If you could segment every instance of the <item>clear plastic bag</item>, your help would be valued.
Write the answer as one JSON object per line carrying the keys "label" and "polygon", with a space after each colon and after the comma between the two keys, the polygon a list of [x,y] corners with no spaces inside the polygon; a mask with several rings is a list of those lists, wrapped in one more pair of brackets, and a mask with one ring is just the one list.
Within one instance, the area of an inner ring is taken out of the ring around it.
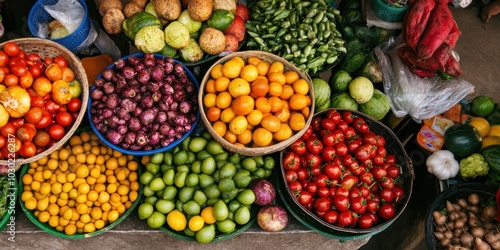
{"label": "clear plastic bag", "polygon": [[68,31],[70,34],[76,30],[83,21],[86,14],[85,10],[79,2],[75,0],[65,0],[63,1],[59,1],[53,5],[44,5],[44,9],[53,17],[59,21]]}
{"label": "clear plastic bag", "polygon": [[383,74],[383,81],[384,91],[389,97],[391,101],[391,109],[395,116],[400,117],[408,115],[416,121],[420,123],[422,120],[431,118],[446,111],[465,97],[470,92],[474,89],[474,85],[462,78],[456,78],[449,80],[443,80],[437,75],[431,78],[422,78],[412,73],[408,67],[402,62],[397,53],[397,49],[404,45],[399,37],[391,37],[385,42],[379,45],[374,50],[379,63],[379,67]]}

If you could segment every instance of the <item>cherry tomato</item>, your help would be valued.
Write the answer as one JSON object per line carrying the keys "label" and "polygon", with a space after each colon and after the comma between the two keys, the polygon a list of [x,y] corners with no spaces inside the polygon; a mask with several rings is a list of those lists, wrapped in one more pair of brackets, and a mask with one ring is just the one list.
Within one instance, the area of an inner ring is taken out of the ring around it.
{"label": "cherry tomato", "polygon": [[315,182],[318,187],[327,187],[330,182],[329,178],[325,174],[321,173],[315,176]]}
{"label": "cherry tomato", "polygon": [[355,128],[349,127],[343,132],[343,134],[345,138],[345,139],[350,140],[354,138],[356,138],[357,134],[355,130],[353,129]]}
{"label": "cherry tomato", "polygon": [[309,169],[314,167],[319,168],[321,164],[322,160],[320,155],[318,155],[310,153],[306,153],[305,155],[301,157],[303,159],[301,163],[301,166],[305,168],[309,168]]}
{"label": "cherry tomato", "polygon": [[370,150],[369,148],[370,146],[366,144],[364,144],[360,146],[355,150],[355,157],[360,161],[364,161],[370,158]]}
{"label": "cherry tomato", "polygon": [[395,155],[389,154],[387,156],[386,154],[385,162],[389,164],[396,164],[396,159]]}
{"label": "cherry tomato", "polygon": [[350,200],[350,210],[358,214],[363,214],[366,212],[367,208],[366,202],[367,202],[365,198],[361,196],[359,196],[351,199]]}
{"label": "cherry tomato", "polygon": [[18,128],[24,125],[25,123],[25,119],[23,118],[11,118],[9,121],[17,128]]}
{"label": "cherry tomato", "polygon": [[316,155],[320,154],[323,148],[323,143],[318,138],[312,137],[313,138],[309,138],[306,142],[306,147],[309,153],[315,154]]}
{"label": "cherry tomato", "polygon": [[404,191],[402,187],[395,185],[392,191],[394,195],[394,202],[397,203],[401,202],[404,197]]}
{"label": "cherry tomato", "polygon": [[391,177],[387,176],[385,177],[384,177],[380,180],[378,182],[382,188],[386,188],[390,189],[394,188],[395,184],[395,180]]}
{"label": "cherry tomato", "polygon": [[7,87],[14,86],[18,85],[19,79],[17,76],[11,73],[7,74],[6,74],[4,78],[4,83]]}
{"label": "cherry tomato", "polygon": [[358,187],[354,187],[350,189],[349,192],[349,199],[351,199],[361,196],[361,193]]}
{"label": "cherry tomato", "polygon": [[72,115],[69,113],[65,111],[61,111],[57,113],[55,119],[58,124],[64,127],[71,125],[73,121]]}
{"label": "cherry tomato", "polygon": [[351,175],[347,175],[341,180],[340,184],[348,189],[349,191],[352,187],[356,186],[359,181],[359,178],[357,176]]}
{"label": "cherry tomato", "polygon": [[351,212],[347,210],[345,211],[341,211],[338,216],[337,223],[338,225],[342,227],[346,227],[351,225],[353,221],[353,217]]}
{"label": "cherry tomato", "polygon": [[17,56],[20,51],[20,49],[18,45],[13,42],[7,42],[4,46],[3,50],[8,56],[13,57]]}
{"label": "cherry tomato", "polygon": [[15,135],[17,127],[11,122],[7,122],[0,130],[0,134],[5,137],[8,138],[10,138]]}
{"label": "cherry tomato", "polygon": [[60,55],[59,55],[55,57],[54,56],[53,62],[54,60],[54,63],[58,64],[61,69],[64,68],[68,67],[68,63],[65,57],[64,57]]}
{"label": "cherry tomato", "polygon": [[369,228],[373,226],[374,222],[374,219],[368,214],[364,214],[358,219],[357,223],[357,227],[363,229]]}
{"label": "cherry tomato", "polygon": [[382,188],[379,193],[380,197],[384,203],[389,203],[393,201],[394,199],[394,195],[391,189],[386,188]]}
{"label": "cherry tomato", "polygon": [[361,174],[366,171],[364,165],[362,166],[360,166],[357,160],[348,166],[348,170],[350,170],[355,176],[359,176]]}
{"label": "cherry tomato", "polygon": [[327,187],[319,187],[317,190],[317,195],[320,197],[329,197],[330,193],[329,188]]}
{"label": "cherry tomato", "polygon": [[0,66],[2,66],[3,67],[8,65],[8,62],[10,58],[5,52],[4,50],[0,50]]}
{"label": "cherry tomato", "polygon": [[322,155],[323,159],[327,161],[331,161],[335,158],[336,154],[335,155],[335,150],[334,148],[330,146],[325,146],[322,152]]}
{"label": "cherry tomato", "polygon": [[19,155],[20,155],[26,158],[31,157],[35,155],[37,150],[36,151],[36,146],[33,142],[29,141],[24,141],[19,151],[18,150]]}
{"label": "cherry tomato", "polygon": [[382,205],[381,205],[378,211],[378,213],[380,216],[382,218],[387,220],[393,218],[395,214],[395,210],[396,212],[394,205],[393,205],[390,203],[386,203]]}
{"label": "cherry tomato", "polygon": [[326,117],[321,120],[321,125],[320,123],[321,128],[329,131],[333,131],[335,129],[335,125],[334,121]]}
{"label": "cherry tomato", "polygon": [[348,166],[352,164],[355,160],[356,159],[352,156],[348,154],[346,155],[342,158],[342,161],[343,165]]}
{"label": "cherry tomato", "polygon": [[293,195],[294,194],[298,194],[301,190],[302,192],[302,186],[299,181],[293,181],[288,184],[289,186],[289,188]]}
{"label": "cherry tomato", "polygon": [[376,213],[378,211],[379,207],[379,203],[377,201],[373,200],[367,200],[367,210],[373,213]]}
{"label": "cherry tomato", "polygon": [[393,178],[397,178],[400,174],[400,168],[398,166],[394,165],[391,165],[387,167],[386,171],[388,176]]}
{"label": "cherry tomato", "polygon": [[34,138],[33,139],[34,144],[39,147],[43,147],[48,145],[51,139],[49,134],[45,131],[38,131]]}
{"label": "cherry tomato", "polygon": [[371,172],[364,172],[359,175],[359,180],[369,185],[373,184],[375,180]]}
{"label": "cherry tomato", "polygon": [[384,156],[380,154],[376,154],[372,159],[374,165],[379,166],[383,164],[384,164],[385,160],[385,157]]}
{"label": "cherry tomato", "polygon": [[387,176],[386,170],[380,167],[375,167],[371,169],[370,170],[370,174],[371,172],[375,180],[379,181],[383,178]]}
{"label": "cherry tomato", "polygon": [[11,67],[11,72],[15,75],[19,77],[26,75],[26,74],[28,71],[27,67],[25,66],[19,65],[15,65]]}
{"label": "cherry tomato", "polygon": [[359,191],[361,196],[366,198],[370,195],[370,191],[368,186],[365,184],[364,184],[359,187]]}
{"label": "cherry tomato", "polygon": [[313,118],[311,124],[313,131],[319,131],[321,128],[321,122],[323,118],[319,116],[317,116]]}
{"label": "cherry tomato", "polygon": [[334,109],[331,109],[326,112],[325,117],[329,118],[330,119],[335,123],[333,124],[337,124],[342,118],[340,113]]}
{"label": "cherry tomato", "polygon": [[338,216],[338,212],[336,210],[330,209],[323,215],[323,220],[331,224],[335,224],[337,222]]}
{"label": "cherry tomato", "polygon": [[313,204],[314,209],[321,212],[325,212],[329,210],[331,206],[331,203],[329,199],[325,197],[320,197],[316,199]]}
{"label": "cherry tomato", "polygon": [[[307,151],[304,140],[300,138],[299,139],[290,145],[290,150],[296,154],[299,155],[304,155]],[[69,102],[68,104],[68,110],[69,108]],[[70,102],[71,104],[71,101]],[[71,112],[71,109],[70,110]]]}
{"label": "cherry tomato", "polygon": [[349,193],[349,190],[344,186],[338,186],[335,191],[335,196],[343,196],[348,197]]}
{"label": "cherry tomato", "polygon": [[39,122],[42,119],[43,115],[43,109],[39,107],[35,106],[32,106],[29,111],[25,114],[24,118],[25,118],[27,122],[35,124]]}
{"label": "cherry tomato", "polygon": [[313,134],[313,130],[312,126],[309,126],[306,130],[304,134],[302,135],[301,139],[304,141],[308,140]]}
{"label": "cherry tomato", "polygon": [[43,113],[42,119],[37,123],[35,125],[36,128],[45,128],[49,126],[52,122],[52,116],[48,111],[44,110]]}
{"label": "cherry tomato", "polygon": [[344,157],[348,152],[348,148],[346,144],[342,142],[338,142],[340,143],[335,144],[334,148],[337,155],[337,156],[342,157]]}
{"label": "cherry tomato", "polygon": [[313,165],[315,166],[310,166],[309,168],[309,172],[310,172],[312,176],[318,176],[321,172],[321,167],[318,165]]}
{"label": "cherry tomato", "polygon": [[286,171],[285,172],[285,178],[288,184],[289,183],[293,181],[296,181],[297,179],[297,172],[292,170],[288,170]]}
{"label": "cherry tomato", "polygon": [[352,140],[347,144],[348,149],[348,153],[353,154],[360,145],[361,147],[362,141],[362,139],[360,138],[356,138]]}
{"label": "cherry tomato", "polygon": [[300,156],[291,151],[290,151],[286,153],[283,160],[283,166],[285,170],[294,170],[294,171],[299,169],[301,163],[301,159]]}
{"label": "cherry tomato", "polygon": [[297,180],[299,181],[303,180],[308,179],[310,175],[307,169],[306,169],[302,167],[297,170],[296,169],[297,175]]}
{"label": "cherry tomato", "polygon": [[34,126],[34,125],[29,124],[25,124],[18,128],[17,127],[16,134],[17,138],[18,138],[22,141],[31,141],[36,134],[37,132],[35,127]]}
{"label": "cherry tomato", "polygon": [[336,124],[336,129],[340,130],[343,133],[345,133],[349,127],[348,123],[343,120],[340,121],[340,122]]}
{"label": "cherry tomato", "polygon": [[45,110],[46,110],[50,113],[54,114],[58,112],[61,106],[59,104],[52,100],[46,100],[45,103]]}
{"label": "cherry tomato", "polygon": [[307,182],[307,184],[305,185],[303,185],[303,189],[305,189],[307,191],[313,196],[315,195],[318,189],[318,185],[317,187],[316,183],[312,182]]}
{"label": "cherry tomato", "polygon": [[375,145],[377,142],[377,136],[374,132],[370,131],[371,132],[364,133],[362,137],[363,143],[366,144],[370,144]]}
{"label": "cherry tomato", "polygon": [[305,206],[309,204],[311,204],[312,200],[312,196],[308,191],[302,190],[303,191],[299,191],[298,202],[303,205]]}
{"label": "cherry tomato", "polygon": [[377,154],[379,154],[385,157],[387,155],[387,151],[385,147],[383,146],[381,147],[377,147]]}
{"label": "cherry tomato", "polygon": [[354,113],[353,115],[351,111],[343,111],[342,114],[342,120],[346,122],[347,124],[351,124],[356,116]]}
{"label": "cherry tomato", "polygon": [[43,62],[45,65],[49,65],[49,64],[53,63],[54,59],[53,61],[53,58],[49,57],[45,57],[44,59],[43,57]]}
{"label": "cherry tomato", "polygon": [[26,55],[26,58],[27,60],[35,62],[36,61],[41,61],[41,58],[39,54],[35,53],[30,53]]}
{"label": "cherry tomato", "polygon": [[7,141],[6,137],[5,137],[1,135],[0,136],[0,148],[6,147],[5,146],[7,143]]}
{"label": "cherry tomato", "polygon": [[322,136],[322,141],[325,147],[326,146],[334,146],[335,144],[335,136],[330,132],[326,130],[322,130],[322,132],[325,131],[327,132],[323,135]]}
{"label": "cherry tomato", "polygon": [[36,65],[32,65],[28,66],[28,71],[32,74],[33,78],[37,78],[38,77],[42,74],[43,70],[44,69],[40,66]]}

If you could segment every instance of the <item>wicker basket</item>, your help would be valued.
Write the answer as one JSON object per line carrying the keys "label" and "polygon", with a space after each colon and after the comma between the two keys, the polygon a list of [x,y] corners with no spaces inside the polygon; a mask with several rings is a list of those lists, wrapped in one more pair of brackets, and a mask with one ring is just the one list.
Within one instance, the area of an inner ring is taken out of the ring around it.
{"label": "wicker basket", "polygon": [[[16,43],[26,54],[33,53],[38,53],[42,58],[49,57],[62,56],[67,59],[69,67],[73,70],[75,77],[82,85],[82,93],[81,97],[82,101],[82,105],[78,116],[71,128],[67,132],[63,138],[62,138],[55,144],[41,153],[29,158],[20,158],[4,160],[0,160],[0,165],[10,165],[15,164],[15,169],[17,170],[24,164],[36,161],[48,155],[64,144],[73,134],[74,132],[79,126],[85,114],[89,95],[89,87],[87,77],[84,69],[79,58],[74,55],[73,53],[63,46],[55,42],[46,39],[36,38],[22,38],[9,41]],[[2,49],[6,42],[0,44],[0,49]]]}
{"label": "wicker basket", "polygon": [[242,147],[236,146],[226,140],[217,134],[208,120],[205,111],[203,104],[204,91],[206,82],[211,78],[210,73],[215,66],[219,64],[222,64],[234,57],[239,56],[245,61],[251,57],[256,57],[263,61],[271,63],[277,61],[282,62],[286,71],[294,71],[298,73],[300,78],[305,79],[309,85],[309,92],[312,97],[314,96],[312,82],[309,76],[300,69],[283,58],[267,52],[259,51],[244,51],[242,52],[238,52],[232,53],[216,61],[207,71],[203,79],[199,89],[198,99],[200,112],[200,116],[205,126],[214,139],[221,143],[223,147],[230,151],[244,155],[251,156],[258,156],[265,155],[280,151],[284,149],[303,135],[310,124],[312,120],[314,112],[314,98],[312,98],[310,114],[306,121],[306,126],[301,130],[294,134],[288,139],[272,145],[264,147]]}

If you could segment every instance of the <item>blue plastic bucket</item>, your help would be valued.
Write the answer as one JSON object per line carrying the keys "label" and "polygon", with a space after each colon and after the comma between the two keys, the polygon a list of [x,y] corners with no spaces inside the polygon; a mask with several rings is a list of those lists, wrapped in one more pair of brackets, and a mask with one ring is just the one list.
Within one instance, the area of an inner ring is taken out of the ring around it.
{"label": "blue plastic bucket", "polygon": [[[81,4],[85,11],[85,15],[83,21],[76,30],[67,36],[62,38],[56,39],[50,39],[53,41],[58,43],[62,45],[71,51],[76,54],[82,49],[81,44],[86,40],[89,35],[92,26],[91,24],[91,20],[88,15],[88,11],[87,6],[84,0],[77,0]],[[54,19],[49,13],[45,10],[44,5],[51,5],[56,4],[59,0],[38,0],[33,6],[30,11],[28,19],[28,25],[29,29],[33,36],[38,37],[39,23],[47,23]]]}

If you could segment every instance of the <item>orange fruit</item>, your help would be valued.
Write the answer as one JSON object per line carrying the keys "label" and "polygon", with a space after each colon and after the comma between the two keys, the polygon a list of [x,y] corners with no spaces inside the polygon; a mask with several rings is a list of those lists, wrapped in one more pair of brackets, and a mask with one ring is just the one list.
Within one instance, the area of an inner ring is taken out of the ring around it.
{"label": "orange fruit", "polygon": [[270,66],[271,65],[267,62],[262,61],[260,62],[256,65],[258,72],[259,75],[261,76],[265,76],[268,72]]}
{"label": "orange fruit", "polygon": [[234,61],[238,63],[239,66],[240,64],[240,68],[243,68],[245,66],[245,62],[241,57],[237,56],[234,57],[230,59],[230,61]]}
{"label": "orange fruit", "polygon": [[255,57],[249,57],[247,60],[247,62],[248,64],[256,66],[260,61],[261,63],[261,60],[259,58]]}
{"label": "orange fruit", "polygon": [[61,79],[67,82],[71,82],[75,77],[75,75],[72,69],[68,67],[64,67],[66,68],[62,68],[62,75]]}
{"label": "orange fruit", "polygon": [[232,144],[237,142],[237,135],[236,135],[230,131],[228,129],[225,134],[223,138],[229,142],[229,143],[233,143]]}
{"label": "orange fruit", "polygon": [[236,135],[238,135],[244,132],[247,128],[248,122],[245,116],[241,115],[237,115],[230,121],[229,126],[229,131]]}
{"label": "orange fruit", "polygon": [[215,86],[215,81],[214,79],[210,79],[206,82],[205,87],[205,91],[208,93],[216,93]]}
{"label": "orange fruit", "polygon": [[310,112],[310,108],[308,107],[306,107],[302,109],[301,112],[302,115],[307,118],[308,116],[309,118]]}
{"label": "orange fruit", "polygon": [[282,85],[284,85],[286,82],[286,78],[284,74],[276,72],[272,72],[267,74],[270,83],[271,82],[276,82]]}
{"label": "orange fruit", "polygon": [[63,72],[59,65],[55,63],[51,63],[46,67],[45,71],[45,75],[49,80],[53,82],[57,80],[60,80],[62,77]]}
{"label": "orange fruit", "polygon": [[301,94],[295,94],[290,97],[289,102],[290,109],[295,110],[301,110],[309,105],[306,103],[308,102],[307,97]]}
{"label": "orange fruit", "polygon": [[221,92],[226,91],[230,83],[230,79],[226,77],[222,76],[224,77],[221,77],[216,80],[215,81],[215,89],[217,92]]}
{"label": "orange fruit", "polygon": [[280,142],[281,141],[283,141],[291,137],[293,133],[292,130],[288,124],[284,123],[282,123],[278,131],[274,133],[273,134],[273,139]]}
{"label": "orange fruit", "polygon": [[261,111],[262,114],[266,114],[270,112],[271,112],[272,107],[269,101],[266,97],[258,97],[255,101],[255,108],[260,111]]}
{"label": "orange fruit", "polygon": [[271,82],[269,85],[269,95],[274,96],[280,96],[282,93],[282,85],[279,83],[275,82]]}
{"label": "orange fruit", "polygon": [[269,145],[272,142],[273,136],[271,132],[264,128],[258,128],[253,132],[252,139],[253,141],[256,146],[264,147]]}
{"label": "orange fruit", "polygon": [[210,108],[216,106],[216,103],[217,95],[213,93],[208,93],[203,97],[203,101],[204,105],[206,108]]}
{"label": "orange fruit", "polygon": [[286,78],[286,84],[291,84],[298,80],[299,78],[299,76],[297,72],[293,71],[286,71],[284,74]]}
{"label": "orange fruit", "polygon": [[245,145],[239,142],[236,142],[232,144],[237,147],[243,147],[244,149]]}
{"label": "orange fruit", "polygon": [[276,132],[280,129],[281,123],[281,122],[276,116],[272,115],[268,115],[264,117],[263,117],[261,122],[261,126],[267,130],[271,132]]}
{"label": "orange fruit", "polygon": [[298,131],[304,128],[306,123],[306,121],[304,115],[300,113],[295,112],[290,115],[290,117],[289,122],[291,130]]}
{"label": "orange fruit", "polygon": [[283,109],[283,103],[281,99],[279,97],[273,96],[268,99],[271,106],[271,108],[270,112],[274,113],[279,112]]}
{"label": "orange fruit", "polygon": [[266,96],[270,88],[266,77],[259,76],[256,80],[251,83],[251,90],[250,95],[255,98],[257,97]]}
{"label": "orange fruit", "polygon": [[282,109],[282,110],[274,114],[282,123],[287,123],[290,118],[291,115],[288,107]]}
{"label": "orange fruit", "polygon": [[223,76],[222,69],[222,65],[220,64],[218,64],[214,66],[211,71],[210,74],[213,79],[218,79],[218,78]]}
{"label": "orange fruit", "polygon": [[252,131],[251,131],[247,129],[244,132],[237,136],[237,141],[241,143],[242,144],[248,144],[252,141],[252,137],[253,135]]}
{"label": "orange fruit", "polygon": [[254,110],[254,99],[251,97],[247,95],[238,96],[238,97],[232,101],[231,105],[232,111],[233,109],[234,114],[239,115],[243,115],[241,116],[247,115]]}
{"label": "orange fruit", "polygon": [[[255,126],[259,125],[263,117],[263,115],[261,111],[257,109],[253,110],[247,115],[247,120],[249,125],[254,126]],[[247,127],[248,129],[248,126]]]}
{"label": "orange fruit", "polygon": [[228,90],[232,97],[235,98],[239,96],[246,95],[250,94],[251,90],[250,88],[250,84],[245,80],[241,78],[236,78],[229,82]]}
{"label": "orange fruit", "polygon": [[221,109],[224,109],[230,106],[232,101],[232,97],[230,93],[226,91],[222,92],[217,95],[216,103],[216,106]]}
{"label": "orange fruit", "polygon": [[273,62],[270,67],[268,71],[268,73],[274,73],[272,72],[283,73],[284,71],[284,67],[283,63],[282,63],[278,61],[274,62]]}
{"label": "orange fruit", "polygon": [[247,81],[248,82],[253,82],[259,75],[258,69],[256,66],[252,65],[245,65],[242,69],[240,75],[240,77]]}
{"label": "orange fruit", "polygon": [[309,90],[309,84],[304,79],[300,79],[292,83],[294,92],[298,94],[300,94],[304,95],[308,94]]}
{"label": "orange fruit", "polygon": [[287,100],[291,97],[294,93],[293,87],[290,85],[285,85],[283,86],[282,87],[282,92],[280,96],[279,95],[280,99]]}
{"label": "orange fruit", "polygon": [[212,127],[217,134],[222,137],[226,134],[227,130],[227,124],[221,121],[216,121],[212,126]]}
{"label": "orange fruit", "polygon": [[239,76],[241,70],[244,65],[245,64],[241,65],[239,61],[231,59],[232,60],[227,61],[222,67],[222,71],[223,75],[224,76],[228,78],[233,79]]}
{"label": "orange fruit", "polygon": [[221,112],[220,108],[216,107],[212,107],[208,109],[206,113],[207,118],[210,122],[214,122],[219,120]]}
{"label": "orange fruit", "polygon": [[[220,119],[222,122],[229,123],[232,118],[236,115],[233,111],[231,107],[229,107],[221,111]],[[232,103],[234,104],[234,100]]]}

